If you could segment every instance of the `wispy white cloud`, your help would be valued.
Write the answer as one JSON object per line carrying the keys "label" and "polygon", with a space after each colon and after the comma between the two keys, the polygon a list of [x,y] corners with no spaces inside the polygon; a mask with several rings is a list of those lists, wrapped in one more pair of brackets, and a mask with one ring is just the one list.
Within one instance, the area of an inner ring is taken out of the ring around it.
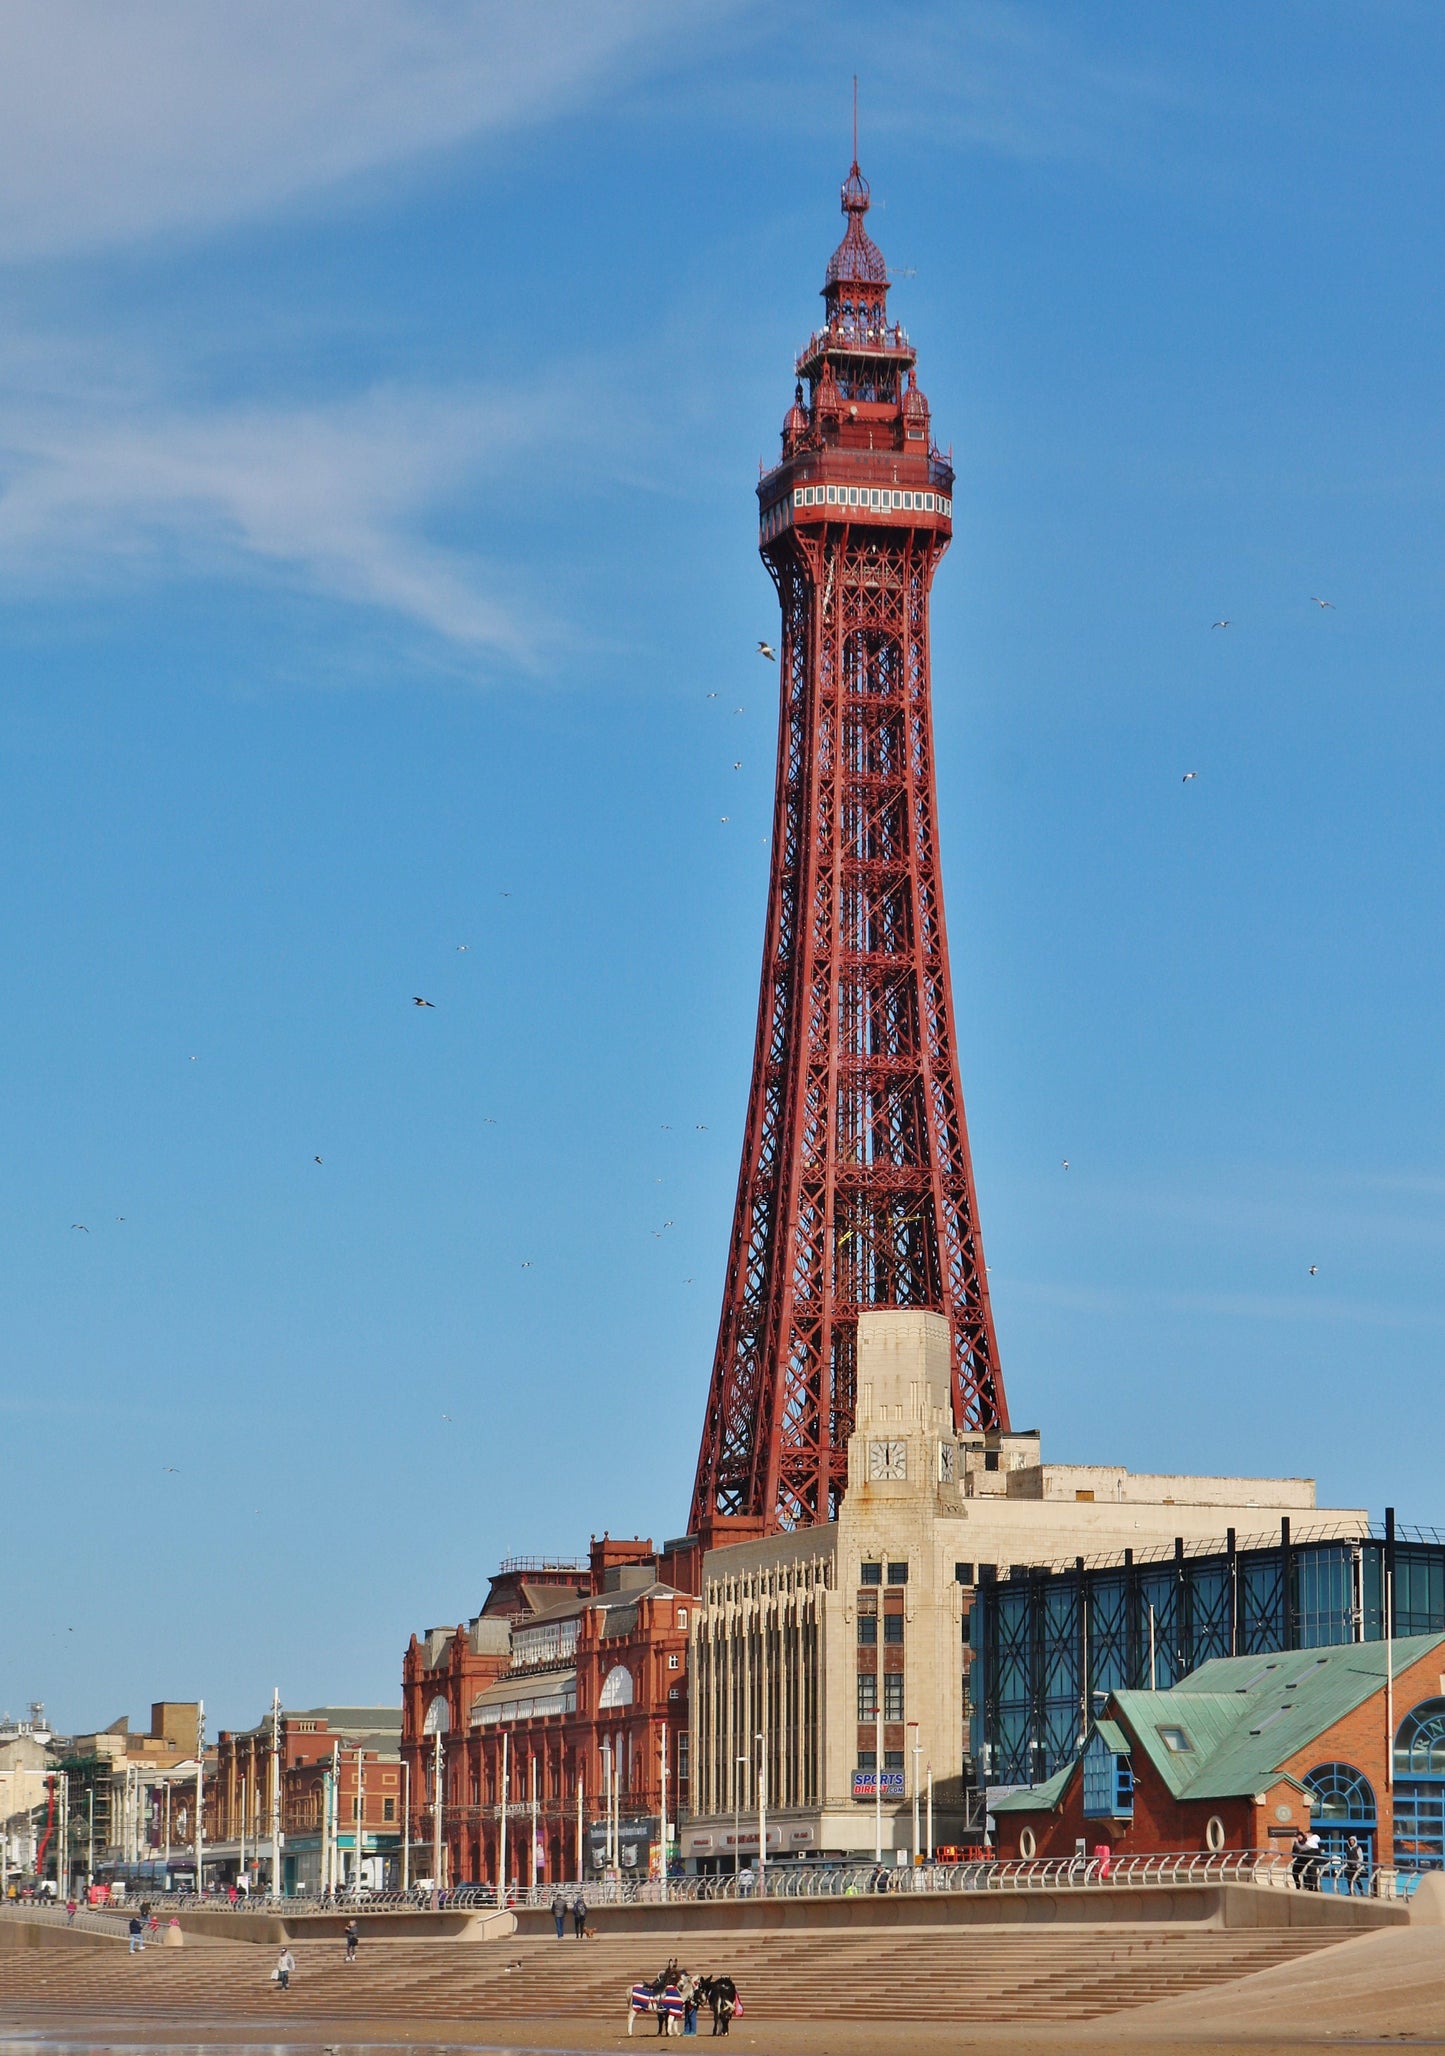
{"label": "wispy white cloud", "polygon": [[253,215],[311,190],[485,133],[512,131],[558,113],[620,76],[655,67],[712,21],[738,10],[735,0],[403,0],[7,0],[0,12],[0,260],[81,250],[169,229],[205,227]]}
{"label": "wispy white cloud", "polygon": [[384,388],[327,404],[192,409],[63,392],[7,394],[0,383],[0,581],[13,592],[41,593],[200,574],[258,576],[405,618],[451,643],[534,668],[559,628],[532,612],[514,571],[432,540],[437,517],[461,496],[511,472],[522,452],[536,447],[534,423],[567,419],[554,394],[510,395],[497,402],[470,391],[417,393]]}

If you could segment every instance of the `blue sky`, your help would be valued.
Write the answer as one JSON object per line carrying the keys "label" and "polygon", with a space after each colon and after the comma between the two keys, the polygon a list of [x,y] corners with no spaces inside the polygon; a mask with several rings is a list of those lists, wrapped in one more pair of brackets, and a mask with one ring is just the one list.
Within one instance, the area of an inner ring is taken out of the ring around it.
{"label": "blue sky", "polygon": [[957,477],[955,545],[935,588],[935,683],[942,832],[963,1074],[1012,1410],[1057,1459],[1317,1475],[1323,1500],[1445,1524],[1436,1439],[1445,1302],[1441,1065],[1442,192],[1445,21],[1406,1],[895,5],[726,4],[332,0],[12,0],[0,21],[0,949],[5,985],[0,1113],[2,1710],[40,1695],[73,1727],[199,1693],[221,1723],[253,1720],[277,1683],[291,1703],[395,1698],[407,1633],[474,1612],[497,1555],[584,1548],[592,1531],[677,1533],[686,1517],[745,1109],[766,875],[777,681],[753,652],[777,614],[754,544],[757,461],[770,458],[833,242],[855,69],[875,232]]}

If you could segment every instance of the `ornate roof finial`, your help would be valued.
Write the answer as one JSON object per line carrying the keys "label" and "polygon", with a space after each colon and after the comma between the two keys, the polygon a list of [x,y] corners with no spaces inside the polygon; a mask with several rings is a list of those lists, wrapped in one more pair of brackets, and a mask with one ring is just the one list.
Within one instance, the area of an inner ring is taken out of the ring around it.
{"label": "ornate roof finial", "polygon": [[870,207],[870,187],[857,162],[857,80],[855,74],[853,112],[853,154],[849,172],[841,190],[841,204],[848,223],[845,235],[829,263],[824,291],[838,283],[887,286],[887,273],[882,254],[863,228],[863,217]]}

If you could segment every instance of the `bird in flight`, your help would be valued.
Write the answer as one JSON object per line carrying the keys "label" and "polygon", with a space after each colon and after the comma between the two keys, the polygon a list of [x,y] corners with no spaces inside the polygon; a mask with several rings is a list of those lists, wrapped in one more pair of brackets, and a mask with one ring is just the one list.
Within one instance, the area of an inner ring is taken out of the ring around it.
{"label": "bird in flight", "polygon": [[458,953],[464,953],[469,950],[469,945],[464,944],[455,946]]}
{"label": "bird in flight", "polygon": [[165,1466],[165,1473],[178,1475],[179,1473],[178,1467],[172,1466]]}
{"label": "bird in flight", "polygon": [[732,711],[736,716],[745,713],[745,707],[739,706]]}
{"label": "bird in flight", "polygon": [[90,1231],[86,1224],[76,1223],[71,1224],[72,1230],[89,1233]]}
{"label": "bird in flight", "polygon": [[1318,1266],[1313,1264],[1309,1268],[1309,1275],[1314,1276],[1318,1274]]}
{"label": "bird in flight", "polygon": [[1231,625],[1231,621],[1227,618],[1216,621],[1216,622],[1210,625],[1212,629],[1224,629]]}
{"label": "bird in flight", "polygon": [[524,1260],[521,1265],[522,1269],[532,1268],[533,1264],[531,1260]]}
{"label": "bird in flight", "polygon": [[1070,1161],[1066,1159],[1062,1161],[1062,1167],[1066,1172],[1070,1167]]}
{"label": "bird in flight", "polygon": [[1183,774],[1182,782],[1188,782],[1197,779],[1198,773],[1192,770]]}
{"label": "bird in flight", "polygon": [[705,1132],[706,1130],[707,1124],[695,1124],[697,1132]]}
{"label": "bird in flight", "polygon": [[415,996],[413,1002],[414,1006],[419,1007],[423,1007],[434,1008],[435,1003],[419,996]]}
{"label": "bird in flight", "polygon": [[776,649],[765,640],[760,640],[757,645],[758,654],[763,658],[770,661],[776,658]]}
{"label": "bird in flight", "polygon": [[718,698],[719,694],[715,691],[711,691],[707,693],[706,698],[710,700],[714,700]]}
{"label": "bird in flight", "polygon": [[743,767],[741,759],[733,762],[732,768],[736,771],[741,769]]}
{"label": "bird in flight", "polygon": [[448,1414],[444,1413],[441,1416],[442,1421],[450,1423],[452,1421],[452,1417]]}
{"label": "bird in flight", "polygon": [[318,1165],[322,1165],[323,1160],[321,1156],[317,1155],[312,1160]]}
{"label": "bird in flight", "polygon": [[685,1286],[690,1286],[695,1282],[691,1277],[682,1281]]}
{"label": "bird in flight", "polygon": [[730,817],[724,816],[720,818],[720,823],[725,824],[730,823]]}
{"label": "bird in flight", "polygon": [[498,896],[505,897],[510,897],[514,895],[509,891],[500,891]]}
{"label": "bird in flight", "polygon": [[484,1125],[497,1125],[495,1117],[484,1117]]}
{"label": "bird in flight", "polygon": [[1334,604],[1318,596],[1311,596],[1312,602],[1322,609],[1326,609],[1335,610]]}

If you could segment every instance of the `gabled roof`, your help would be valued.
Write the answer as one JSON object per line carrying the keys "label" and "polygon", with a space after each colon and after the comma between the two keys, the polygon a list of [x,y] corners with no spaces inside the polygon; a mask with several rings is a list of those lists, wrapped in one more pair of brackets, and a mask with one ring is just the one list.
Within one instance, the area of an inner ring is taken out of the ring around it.
{"label": "gabled roof", "polygon": [[[1249,1794],[1279,1777],[1280,1767],[1374,1695],[1385,1680],[1385,1644],[1371,1643],[1211,1660],[1167,1692],[1124,1691],[1113,1694],[1112,1705],[1172,1794],[1181,1799],[1214,1799]],[[1445,1644],[1445,1635],[1399,1638],[1392,1644],[1395,1676]],[[1190,1746],[1182,1752],[1169,1748],[1161,1731],[1179,1729]]]}
{"label": "gabled roof", "polygon": [[989,1812],[996,1815],[1000,1812],[1054,1810],[1060,1802],[1065,1788],[1075,1766],[1071,1761],[1040,1785],[1020,1788],[991,1799],[988,1806]]}

